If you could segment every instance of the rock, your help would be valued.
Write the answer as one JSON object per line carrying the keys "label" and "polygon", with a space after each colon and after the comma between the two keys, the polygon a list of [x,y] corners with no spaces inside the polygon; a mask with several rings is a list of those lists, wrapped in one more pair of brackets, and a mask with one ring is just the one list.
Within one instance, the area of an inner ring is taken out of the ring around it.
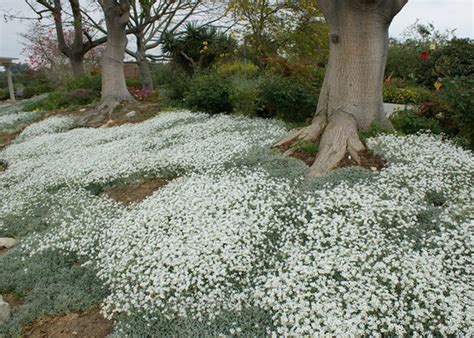
{"label": "rock", "polygon": [[0,296],[0,325],[6,323],[10,318],[11,313],[9,304],[3,300],[2,296]]}
{"label": "rock", "polygon": [[137,112],[136,111],[132,111],[128,113],[127,112],[126,117],[130,119],[135,117],[137,116]]}
{"label": "rock", "polygon": [[377,171],[377,168],[372,166],[372,167],[369,168],[373,171]]}
{"label": "rock", "polygon": [[3,249],[10,249],[17,245],[17,241],[15,239],[11,238],[10,238],[4,237],[6,238],[0,238],[0,250]]}

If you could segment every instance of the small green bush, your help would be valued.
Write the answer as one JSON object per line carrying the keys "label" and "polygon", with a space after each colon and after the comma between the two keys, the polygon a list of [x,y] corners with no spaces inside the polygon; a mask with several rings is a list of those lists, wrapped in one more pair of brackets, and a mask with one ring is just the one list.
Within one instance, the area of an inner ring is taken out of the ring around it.
{"label": "small green bush", "polygon": [[230,98],[234,113],[241,114],[248,116],[257,116],[259,111],[263,108],[263,103],[258,90],[258,81],[254,80],[240,79],[235,78],[232,82],[232,90]]}
{"label": "small green bush", "polygon": [[40,100],[29,103],[25,105],[24,109],[28,111],[34,111],[36,110],[47,111],[81,105],[89,104],[93,102],[98,98],[99,93],[89,89],[76,89],[71,91],[67,92],[56,91],[51,93],[46,97]]}
{"label": "small green bush", "polygon": [[45,84],[40,84],[33,86],[26,87],[23,94],[23,98],[26,99],[30,98],[34,96],[46,93],[53,91],[53,89],[49,84],[43,83]]}
{"label": "small green bush", "polygon": [[442,133],[442,129],[437,120],[433,118],[429,118],[421,116],[413,110],[405,110],[396,112],[392,115],[390,119],[395,129],[400,132],[404,134],[414,134],[420,131],[424,130],[428,130],[436,134]]}
{"label": "small green bush", "polygon": [[202,111],[210,114],[227,113],[232,112],[232,105],[230,97],[231,95],[231,83],[226,79],[221,77],[216,74],[206,74],[204,75],[196,76],[191,82],[189,90],[185,98],[185,104],[191,109],[197,111]]}
{"label": "small green bush", "polygon": [[295,149],[303,152],[307,154],[312,154],[312,155],[316,154],[318,150],[318,145],[317,147],[316,143],[309,141],[299,141],[299,142],[295,144]]}
{"label": "small green bush", "polygon": [[361,140],[365,142],[368,138],[374,137],[378,135],[383,134],[393,133],[393,131],[388,128],[383,126],[379,123],[377,122],[373,122],[368,128],[364,130],[360,130],[358,133]]}
{"label": "small green bush", "polygon": [[8,89],[6,89],[0,88],[0,100],[5,100],[9,98],[9,93]]}
{"label": "small green bush", "polygon": [[443,83],[445,89],[441,96],[452,108],[454,121],[456,122],[459,133],[457,136],[464,140],[462,143],[472,149],[474,149],[474,75],[469,76],[457,77],[456,78],[445,80]]}
{"label": "small green bush", "polygon": [[421,87],[412,87],[400,88],[393,86],[385,86],[383,92],[384,98],[384,102],[387,102],[399,104],[416,104],[428,101],[434,96],[428,89]]}
{"label": "small green bush", "polygon": [[425,85],[429,88],[433,88],[433,85],[438,78],[443,78],[468,77],[474,75],[474,40],[468,38],[464,39],[453,38],[448,42],[429,52],[429,59],[419,63],[419,65],[416,71],[418,83]]}
{"label": "small green bush", "polygon": [[72,91],[78,89],[88,89],[98,93],[102,92],[101,91],[101,76],[99,75],[89,75],[73,79],[66,84],[65,86],[65,90],[68,91]]}
{"label": "small green bush", "polygon": [[301,123],[312,117],[316,110],[318,94],[316,88],[311,84],[299,82],[292,78],[274,75],[267,75],[262,80],[259,86],[259,94],[263,103],[263,107],[258,116],[271,118],[276,117],[289,122],[294,122]]}

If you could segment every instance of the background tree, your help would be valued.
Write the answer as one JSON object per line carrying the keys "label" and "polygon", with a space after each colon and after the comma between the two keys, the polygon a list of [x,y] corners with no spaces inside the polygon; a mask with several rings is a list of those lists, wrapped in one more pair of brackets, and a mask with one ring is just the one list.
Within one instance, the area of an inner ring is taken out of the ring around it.
{"label": "background tree", "polygon": [[[382,90],[388,43],[388,28],[395,15],[401,10],[408,0],[319,0],[318,4],[329,25],[330,39],[330,55],[325,77],[319,98],[316,114],[311,125],[293,133],[275,145],[282,147],[291,147],[295,141],[303,140],[313,142],[319,141],[319,150],[308,176],[321,176],[334,168],[348,152],[356,162],[360,163],[359,153],[366,148],[358,137],[358,130],[367,128],[375,122],[388,126],[389,122],[384,112]],[[291,148],[285,152],[288,156],[293,153]]]}
{"label": "background tree", "polygon": [[265,67],[267,56],[276,54],[278,48],[275,37],[275,33],[284,25],[285,17],[281,15],[283,11],[290,9],[292,4],[290,0],[279,1],[265,0],[258,0],[254,1],[248,0],[231,0],[229,3],[229,12],[235,16],[244,27],[244,44],[248,47],[247,54],[254,64],[261,68]]}
{"label": "background tree", "polygon": [[222,4],[217,3],[212,3],[202,0],[191,1],[185,0],[167,0],[163,1],[153,0],[132,0],[130,16],[128,27],[134,36],[136,44],[136,50],[134,51],[127,49],[127,53],[135,58],[137,63],[144,88],[153,89],[153,83],[150,68],[150,60],[155,61],[161,61],[164,59],[161,53],[161,47],[164,41],[164,34],[175,34],[182,29],[183,25],[191,19],[205,18],[207,25],[211,25],[222,18]]}
{"label": "background tree", "polygon": [[[79,0],[67,0],[68,8],[65,7],[65,1],[57,0],[25,0],[28,5],[39,15],[39,19],[42,20],[45,14],[51,15],[53,20],[56,33],[57,43],[58,48],[69,60],[73,74],[76,78],[85,74],[84,61],[84,57],[89,51],[103,43],[107,40],[106,36],[95,38],[85,27],[83,21],[83,15],[84,9],[81,5]],[[71,37],[69,40],[68,35]]]}
{"label": "background tree", "polygon": [[198,27],[194,24],[187,24],[184,34],[177,35],[169,32],[164,34],[163,52],[168,54],[172,59],[172,61],[184,68],[190,74],[195,74],[208,67],[217,59],[233,51],[237,46],[236,41],[226,34],[215,27],[205,26]]}
{"label": "background tree", "polygon": [[[34,22],[26,33],[20,35],[25,40],[22,55],[24,55],[31,70],[42,73],[47,78],[57,83],[63,83],[70,78],[70,63],[68,58],[57,48],[58,44],[55,29],[46,27],[39,22]],[[84,67],[87,73],[89,69],[99,67],[100,47],[96,47],[84,55]],[[64,35],[67,42],[73,41],[74,33],[72,30],[67,30]]]}

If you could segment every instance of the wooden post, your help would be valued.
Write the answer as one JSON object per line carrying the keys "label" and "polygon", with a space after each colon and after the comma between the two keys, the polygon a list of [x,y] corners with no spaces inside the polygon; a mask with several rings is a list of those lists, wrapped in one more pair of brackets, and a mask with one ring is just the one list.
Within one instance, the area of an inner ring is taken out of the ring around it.
{"label": "wooden post", "polygon": [[11,65],[9,64],[4,64],[5,70],[6,68],[6,72],[8,83],[10,98],[11,102],[15,102],[14,87],[13,88],[12,74],[10,68]]}

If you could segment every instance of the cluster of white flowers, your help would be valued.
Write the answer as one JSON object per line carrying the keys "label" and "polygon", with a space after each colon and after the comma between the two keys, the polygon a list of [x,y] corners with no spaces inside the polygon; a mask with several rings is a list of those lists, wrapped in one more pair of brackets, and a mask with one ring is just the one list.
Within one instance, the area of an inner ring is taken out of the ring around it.
{"label": "cluster of white flowers", "polygon": [[[205,322],[216,320],[224,312],[238,313],[245,308],[257,308],[268,313],[273,323],[267,329],[270,335],[314,335],[320,333],[338,335],[394,334],[411,335],[431,333],[473,335],[474,331],[472,272],[472,229],[474,225],[474,155],[431,135],[399,136],[379,136],[368,141],[370,147],[387,158],[391,165],[369,178],[349,184],[345,180],[311,190],[303,179],[278,178],[260,167],[231,168],[233,161],[246,156],[253,147],[267,147],[285,133],[276,122],[222,116],[210,118],[205,114],[165,113],[145,123],[106,129],[76,129],[65,133],[41,135],[10,146],[0,154],[9,164],[9,169],[0,175],[0,215],[16,215],[20,207],[41,199],[58,186],[45,221],[56,226],[48,232],[32,236],[24,246],[34,253],[51,248],[74,252],[87,258],[111,293],[102,305],[106,315],[141,313],[145,322],[152,323],[160,316],[168,319],[191,318]],[[141,173],[156,175],[170,172],[183,174],[139,204],[122,206],[102,196],[94,196],[85,188],[92,183],[101,183]],[[227,334],[240,332],[240,328],[229,325]]]}
{"label": "cluster of white flowers", "polygon": [[17,142],[19,142],[35,137],[47,134],[53,134],[58,133],[69,130],[73,127],[77,120],[76,118],[69,116],[54,116],[39,122],[35,123],[25,128],[16,139]]}
{"label": "cluster of white flowers", "polygon": [[14,132],[17,128],[19,126],[26,123],[38,118],[41,114],[38,112],[14,112],[8,111],[0,114],[0,132]]}

